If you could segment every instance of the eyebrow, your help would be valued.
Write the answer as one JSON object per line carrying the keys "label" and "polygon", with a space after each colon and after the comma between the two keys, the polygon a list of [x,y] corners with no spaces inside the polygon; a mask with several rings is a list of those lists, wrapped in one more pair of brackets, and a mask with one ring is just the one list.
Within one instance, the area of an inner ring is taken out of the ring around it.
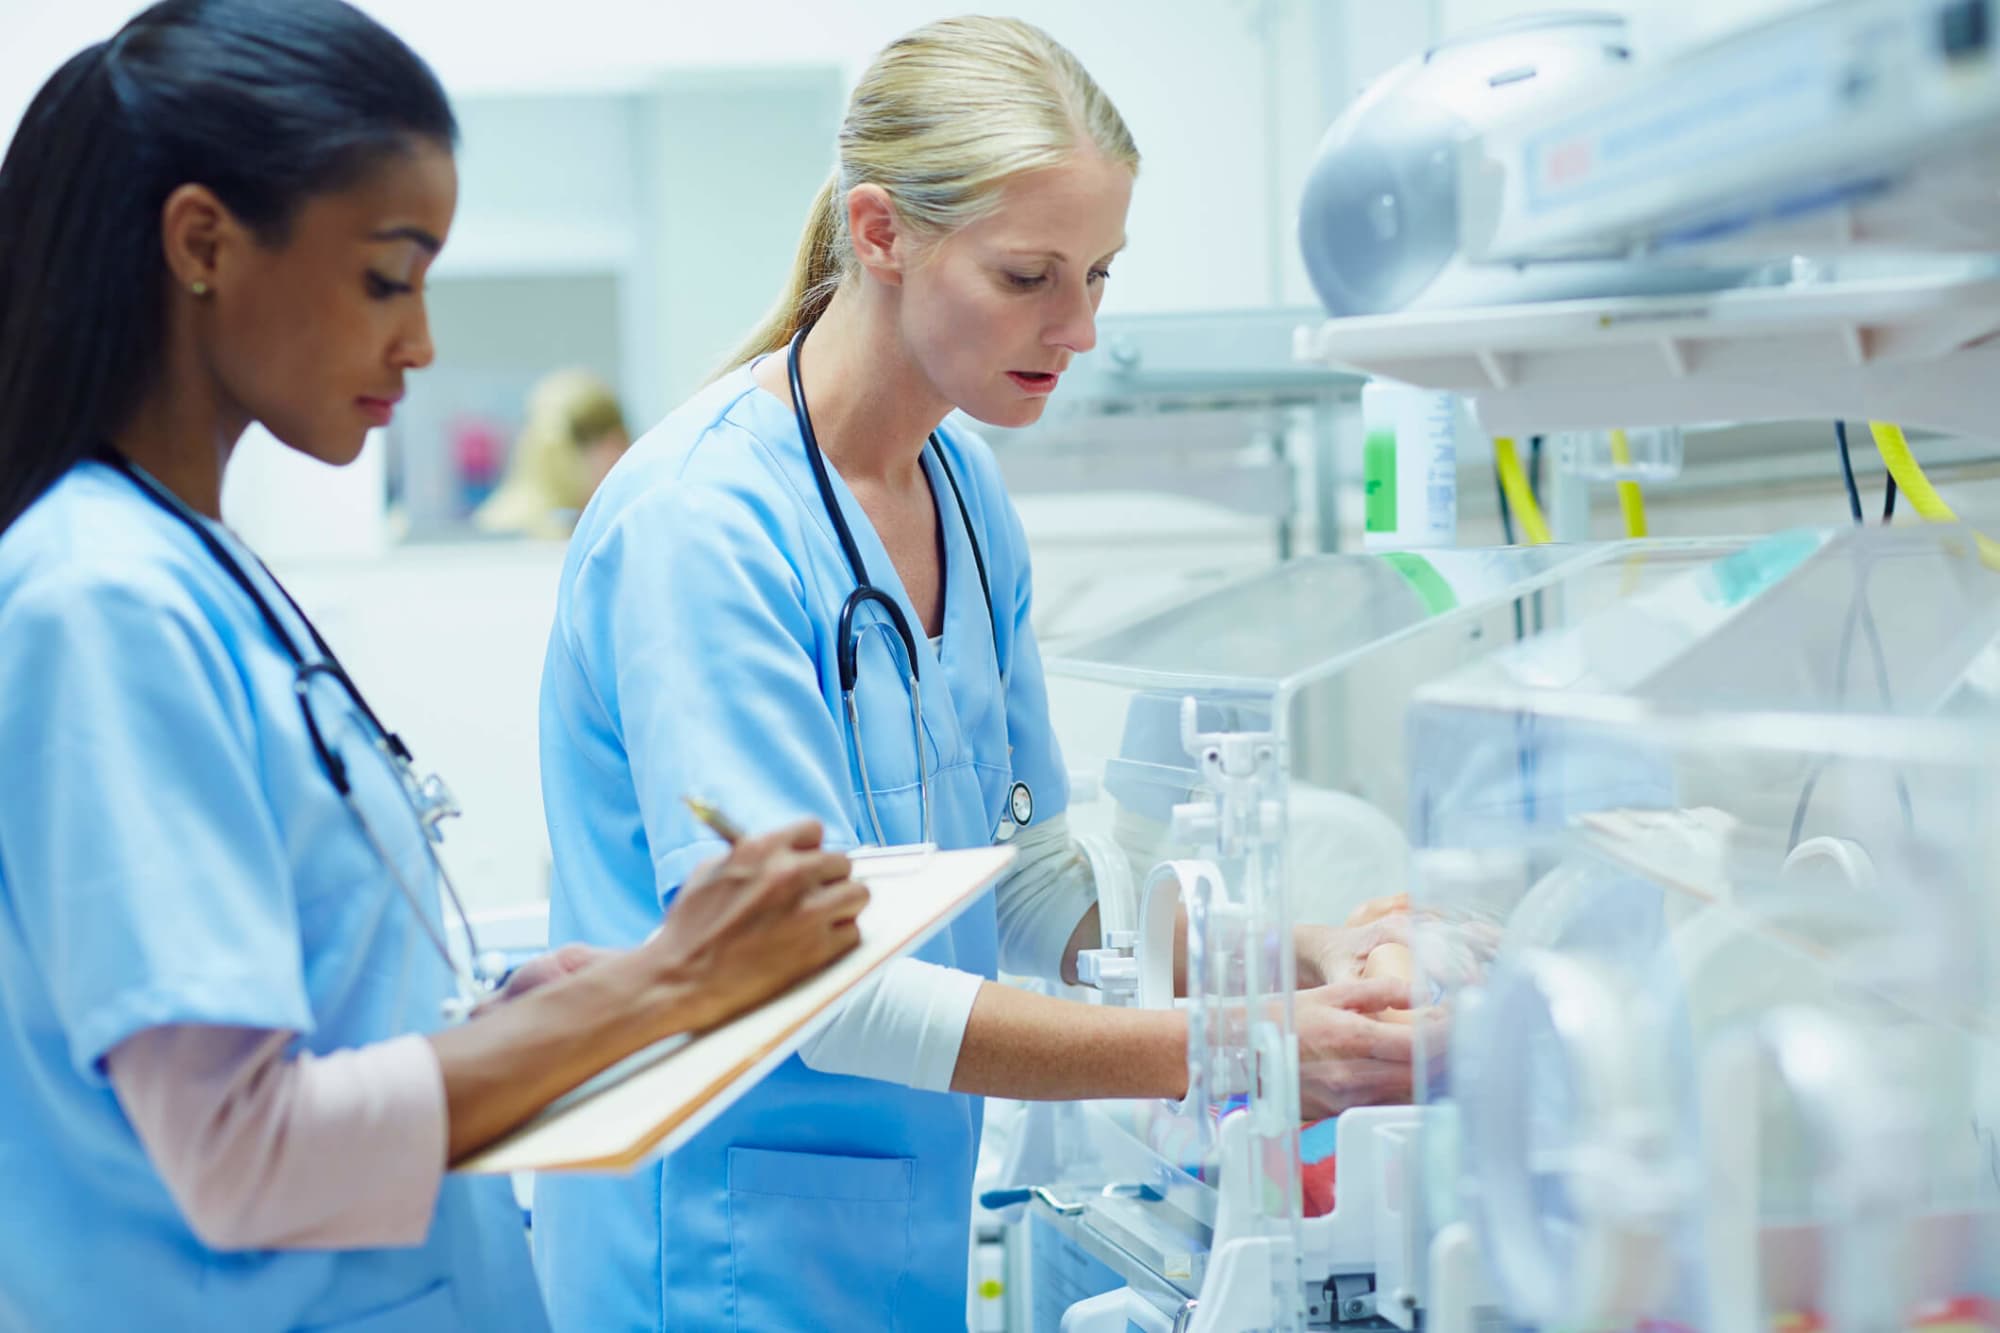
{"label": "eyebrow", "polygon": [[[1069,263],[1068,257],[1062,252],[1054,250],[1035,251],[1022,249],[1011,252],[1019,256],[1051,259],[1059,263]],[[1103,257],[1106,261],[1116,257],[1130,243],[1129,239],[1120,241],[1118,246]]]}
{"label": "eyebrow", "polygon": [[414,226],[400,226],[385,229],[375,232],[368,238],[372,241],[381,242],[403,240],[414,242],[434,256],[441,251],[442,241],[424,229]]}

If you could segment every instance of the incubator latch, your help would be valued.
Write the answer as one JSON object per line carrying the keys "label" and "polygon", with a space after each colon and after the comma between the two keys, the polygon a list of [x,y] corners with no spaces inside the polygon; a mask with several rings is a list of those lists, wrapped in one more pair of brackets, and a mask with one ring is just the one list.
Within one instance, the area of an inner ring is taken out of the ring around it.
{"label": "incubator latch", "polygon": [[1080,984],[1094,987],[1107,996],[1123,997],[1136,994],[1139,983],[1138,961],[1135,955],[1139,932],[1130,930],[1113,930],[1105,933],[1105,947],[1080,951],[1077,958],[1077,971]]}
{"label": "incubator latch", "polygon": [[1325,1285],[1329,1300],[1331,1321],[1336,1324],[1374,1319],[1376,1312],[1377,1299],[1373,1277],[1365,1275],[1342,1275],[1331,1277]]}

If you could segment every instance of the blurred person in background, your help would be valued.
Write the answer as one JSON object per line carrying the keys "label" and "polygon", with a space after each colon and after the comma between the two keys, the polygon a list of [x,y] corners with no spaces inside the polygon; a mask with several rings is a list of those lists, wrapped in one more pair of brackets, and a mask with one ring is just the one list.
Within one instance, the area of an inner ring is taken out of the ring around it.
{"label": "blurred person in background", "polygon": [[515,444],[501,485],[476,511],[472,520],[481,531],[501,535],[566,540],[586,504],[631,442],[615,391],[589,370],[567,369],[553,372],[538,382],[529,395],[526,421]]}

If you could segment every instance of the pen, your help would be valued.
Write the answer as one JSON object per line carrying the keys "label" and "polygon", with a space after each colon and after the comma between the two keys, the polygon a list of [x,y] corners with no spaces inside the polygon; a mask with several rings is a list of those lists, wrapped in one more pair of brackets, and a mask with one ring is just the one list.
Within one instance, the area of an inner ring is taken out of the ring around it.
{"label": "pen", "polygon": [[746,836],[743,830],[711,803],[694,795],[683,795],[682,800],[699,821],[705,825],[732,847]]}

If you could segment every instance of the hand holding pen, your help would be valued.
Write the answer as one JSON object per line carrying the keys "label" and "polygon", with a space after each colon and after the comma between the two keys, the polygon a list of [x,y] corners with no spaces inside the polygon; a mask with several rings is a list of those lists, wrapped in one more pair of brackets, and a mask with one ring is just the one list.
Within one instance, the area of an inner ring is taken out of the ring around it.
{"label": "hand holding pen", "polygon": [[[702,898],[714,891],[702,887],[733,866],[738,892],[750,903],[762,903],[774,893],[778,896],[777,912],[783,914],[791,883],[800,876],[810,879],[814,871],[834,878],[816,887],[840,890],[815,902],[828,907],[829,954],[807,949],[804,975],[852,946],[858,938],[850,928],[860,907],[845,911],[857,891],[860,906],[866,906],[866,890],[855,884],[841,884],[852,872],[840,858],[779,862],[780,853],[810,858],[820,847],[819,825],[806,821],[775,832],[766,840],[753,840],[715,805],[692,796],[682,798],[694,815],[732,847],[729,857],[698,869],[681,891],[681,899],[693,893]],[[506,1001],[583,970],[620,951],[574,941],[548,951],[511,970],[486,1005]],[[704,905],[693,912],[673,912],[639,947],[647,950],[665,935],[701,927],[709,912]],[[811,932],[812,913],[800,926]],[[689,942],[680,940],[677,946],[685,951]]]}
{"label": "hand holding pen", "polygon": [[868,890],[852,879],[848,857],[822,849],[823,829],[816,820],[802,820],[766,833],[749,835],[708,804],[688,800],[691,809],[731,846],[726,855],[693,871],[675,896],[660,930],[641,947],[661,952],[667,975],[685,978],[710,1014],[697,1026],[710,1027],[784,990],[857,946],[860,937],[857,919],[868,901]]}

